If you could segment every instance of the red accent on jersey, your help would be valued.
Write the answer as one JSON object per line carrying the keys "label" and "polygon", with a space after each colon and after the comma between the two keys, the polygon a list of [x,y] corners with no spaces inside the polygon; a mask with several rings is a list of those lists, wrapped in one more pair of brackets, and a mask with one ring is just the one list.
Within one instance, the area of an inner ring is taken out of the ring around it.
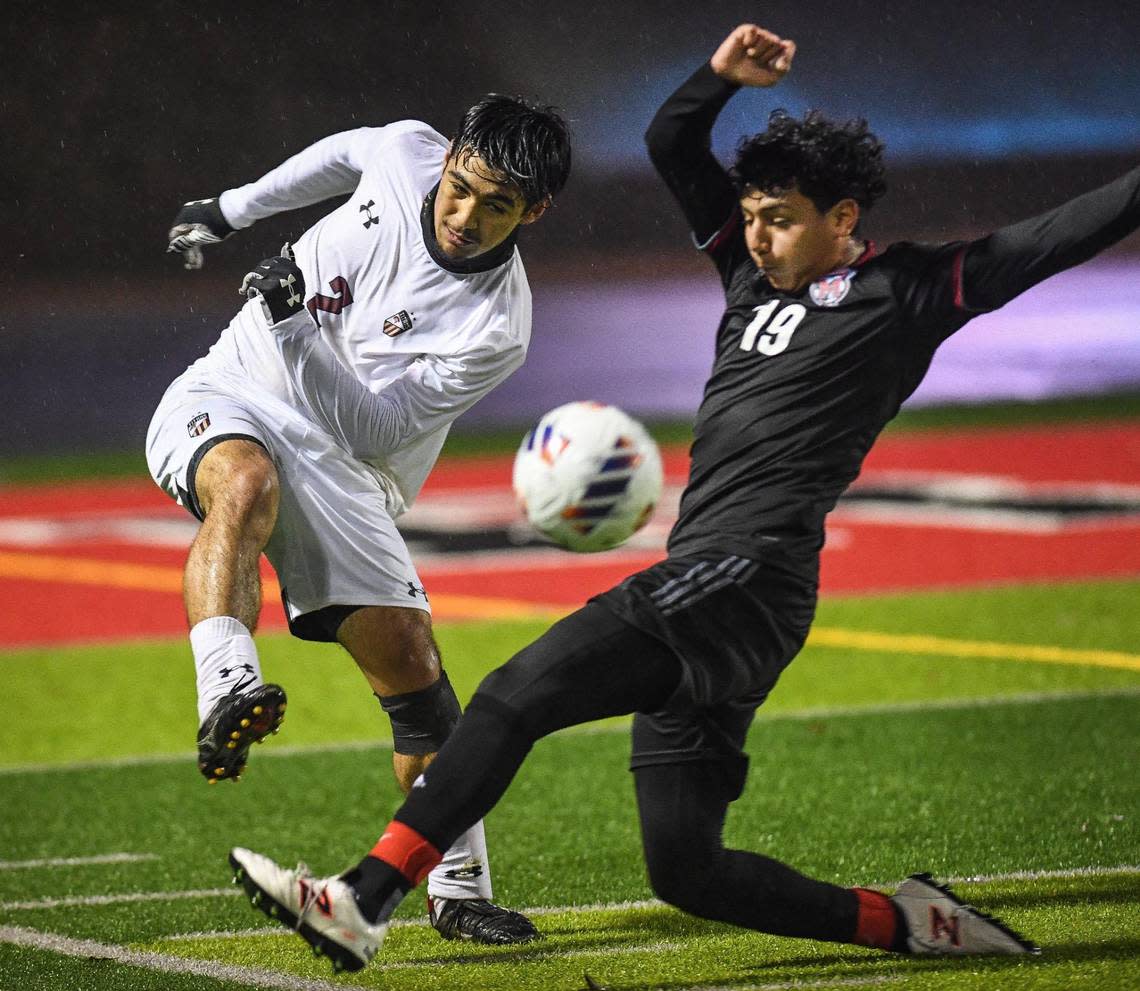
{"label": "red accent on jersey", "polygon": [[964,246],[955,256],[953,265],[952,282],[954,290],[954,304],[957,309],[965,309],[964,299],[963,276],[963,265],[966,248]]}
{"label": "red accent on jersey", "polygon": [[714,235],[712,239],[703,250],[710,254],[715,253],[725,242],[735,229],[740,219],[740,215],[739,211],[734,210],[732,214],[721,229]]}

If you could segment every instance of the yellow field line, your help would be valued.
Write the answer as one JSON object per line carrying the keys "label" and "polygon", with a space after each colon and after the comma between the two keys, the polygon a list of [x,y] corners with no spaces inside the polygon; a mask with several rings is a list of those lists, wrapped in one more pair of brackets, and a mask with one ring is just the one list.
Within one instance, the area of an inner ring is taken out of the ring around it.
{"label": "yellow field line", "polygon": [[[0,577],[50,582],[68,583],[144,591],[182,593],[182,568],[58,556],[23,554],[0,551]],[[432,607],[452,619],[519,619],[542,618],[551,619],[566,613],[566,609],[526,601],[466,595],[436,593],[431,596]],[[266,599],[280,597],[280,589],[276,579],[263,579],[263,593]]]}
{"label": "yellow field line", "polygon": [[989,659],[1075,665],[1086,665],[1140,671],[1140,654],[1106,650],[1080,649],[1041,645],[952,639],[928,635],[904,635],[836,628],[819,627],[812,629],[807,641],[808,646],[900,653],[948,656],[975,659]]}
{"label": "yellow field line", "polygon": [[0,578],[13,578],[161,592],[182,592],[182,574],[180,568],[58,556],[25,554],[0,551]]}
{"label": "yellow field line", "polygon": [[[909,635],[816,626],[806,642],[813,647],[1012,661],[1094,666],[1140,671],[1140,654],[1106,650],[1068,648],[1043,645],[964,640],[925,635]],[[55,556],[0,552],[0,577],[165,592],[181,592],[181,568]],[[508,599],[466,595],[434,593],[431,602],[441,617],[449,619],[554,619],[569,612],[566,607]],[[262,583],[267,598],[280,596],[276,580],[268,579]]]}

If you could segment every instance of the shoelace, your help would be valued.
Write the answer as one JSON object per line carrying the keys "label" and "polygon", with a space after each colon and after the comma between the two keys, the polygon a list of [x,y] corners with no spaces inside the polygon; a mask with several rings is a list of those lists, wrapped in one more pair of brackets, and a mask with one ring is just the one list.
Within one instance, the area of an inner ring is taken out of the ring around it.
{"label": "shoelace", "polygon": [[294,929],[298,934],[312,906],[317,902],[324,890],[323,885],[319,892],[312,882],[313,876],[311,870],[305,862],[300,861],[295,870],[296,880],[301,883],[304,896]]}

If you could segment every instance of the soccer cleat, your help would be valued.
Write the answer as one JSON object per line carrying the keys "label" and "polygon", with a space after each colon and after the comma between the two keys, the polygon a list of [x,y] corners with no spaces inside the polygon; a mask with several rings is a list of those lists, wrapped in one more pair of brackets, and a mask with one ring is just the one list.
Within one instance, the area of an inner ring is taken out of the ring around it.
{"label": "soccer cleat", "polygon": [[261,741],[269,734],[276,733],[283,719],[286,708],[286,694],[280,686],[273,684],[264,684],[245,693],[225,695],[216,704],[200,727],[198,733],[198,768],[211,784],[223,778],[237,779],[245,767],[250,746]]}
{"label": "soccer cleat", "polygon": [[446,940],[462,939],[484,944],[497,945],[524,943],[540,938],[540,934],[530,920],[520,913],[497,906],[486,899],[435,899],[428,897],[428,905],[431,924]]}
{"label": "soccer cleat", "polygon": [[924,955],[1040,954],[1040,948],[1017,934],[1000,921],[960,901],[947,886],[937,884],[928,873],[910,875],[890,898],[903,915],[908,929],[907,947],[912,954]]}
{"label": "soccer cleat", "polygon": [[338,877],[314,878],[306,866],[301,864],[294,870],[282,868],[268,858],[244,848],[233,848],[228,857],[235,872],[234,883],[240,883],[250,897],[252,905],[283,925],[294,930],[309,943],[315,956],[325,955],[332,961],[334,970],[356,971],[364,967],[378,951],[388,930],[388,923],[372,924],[365,919],[358,906],[352,887]]}

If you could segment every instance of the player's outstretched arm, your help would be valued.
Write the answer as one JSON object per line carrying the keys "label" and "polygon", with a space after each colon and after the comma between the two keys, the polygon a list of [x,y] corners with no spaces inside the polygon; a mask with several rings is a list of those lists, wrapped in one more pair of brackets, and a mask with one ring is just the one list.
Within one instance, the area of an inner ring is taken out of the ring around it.
{"label": "player's outstretched arm", "polygon": [[720,45],[710,61],[704,64],[663,103],[644,135],[651,160],[681,206],[698,244],[704,246],[727,224],[736,209],[737,193],[728,175],[711,151],[711,131],[719,113],[740,86],[772,86],[788,72],[795,53],[795,44],[755,25],[740,25]]}
{"label": "player's outstretched arm", "polygon": [[1002,228],[968,245],[963,256],[961,292],[966,307],[976,310],[994,310],[1046,278],[1086,261],[1140,227],[1140,166],[1114,181],[1036,217]]}
{"label": "player's outstretched arm", "polygon": [[168,251],[181,253],[187,269],[201,268],[203,261],[202,248],[217,243],[233,233],[274,214],[311,205],[333,197],[351,193],[359,183],[368,153],[382,128],[359,128],[326,137],[301,151],[253,182],[225,191],[217,198],[187,202],[180,210],[168,235]]}

